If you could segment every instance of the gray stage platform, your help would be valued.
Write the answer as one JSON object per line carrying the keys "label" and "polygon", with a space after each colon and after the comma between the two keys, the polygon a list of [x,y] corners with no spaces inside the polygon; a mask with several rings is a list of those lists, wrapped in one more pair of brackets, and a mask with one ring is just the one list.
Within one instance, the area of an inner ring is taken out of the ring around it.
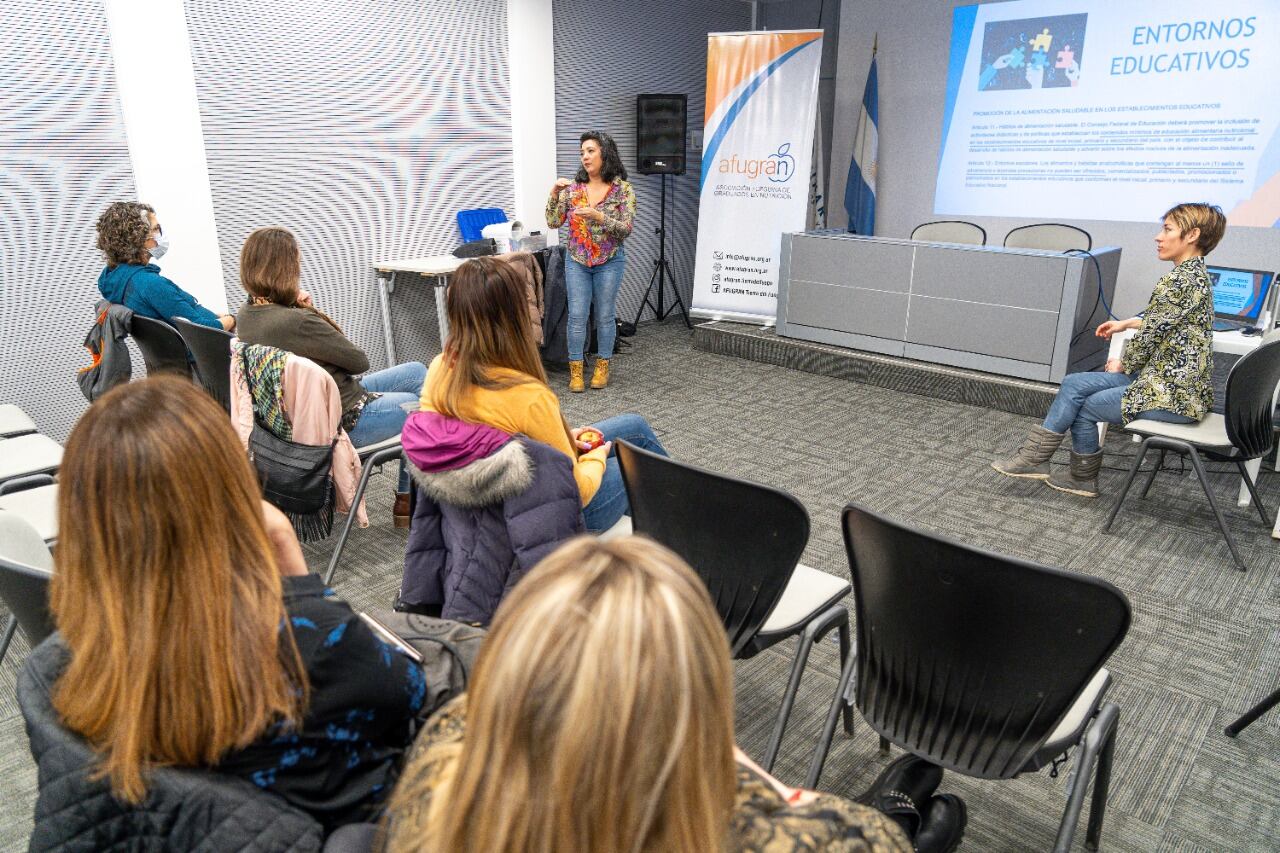
{"label": "gray stage platform", "polygon": [[774,329],[724,321],[699,323],[694,332],[694,347],[700,350],[930,397],[980,406],[1032,417],[1042,417],[1047,411],[1057,389],[1055,385],[839,347],[779,337]]}

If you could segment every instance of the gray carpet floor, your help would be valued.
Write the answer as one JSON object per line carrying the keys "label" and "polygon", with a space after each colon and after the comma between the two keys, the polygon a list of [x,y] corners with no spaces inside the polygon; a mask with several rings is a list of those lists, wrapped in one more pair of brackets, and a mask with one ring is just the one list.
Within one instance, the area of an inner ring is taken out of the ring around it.
{"label": "gray carpet floor", "polygon": [[[994,452],[1015,448],[1031,419],[695,351],[682,325],[642,326],[633,349],[615,358],[613,383],[606,391],[561,395],[570,422],[584,423],[630,409],[648,417],[673,455],[719,471],[784,488],[804,502],[813,522],[805,563],[848,577],[839,524],[840,510],[851,498],[890,515],[984,547],[1105,578],[1124,590],[1135,610],[1130,633],[1109,664],[1116,681],[1110,696],[1122,707],[1115,770],[1103,841],[1104,849],[1134,851],[1273,850],[1280,845],[1280,710],[1263,718],[1236,740],[1225,738],[1221,728],[1280,684],[1280,611],[1277,605],[1277,544],[1250,509],[1234,507],[1238,477],[1223,472],[1212,477],[1250,570],[1236,572],[1194,476],[1173,470],[1160,476],[1148,501],[1129,500],[1112,535],[1098,534],[1111,502],[1072,498],[1032,482],[1002,478],[987,467]],[[948,774],[942,787],[965,797],[970,811],[964,851],[1017,851],[1050,849],[1062,811],[1066,772],[1055,779],[1045,771],[1006,782],[977,781]],[[405,533],[390,526],[390,469],[371,486],[371,528],[353,534],[334,586],[356,609],[389,605],[400,579]],[[29,833],[37,781],[14,697],[15,669],[27,651],[19,636],[0,672],[0,850],[22,849]],[[759,756],[767,742],[794,646],[790,642],[736,665],[737,739],[747,752]],[[801,780],[838,676],[838,657],[832,641],[814,651],[775,771],[783,781]],[[847,796],[860,792],[886,764],[871,730],[862,722],[852,738],[838,733],[820,787]],[[1135,446],[1114,433],[1108,442],[1102,489],[1115,493]],[[1280,507],[1280,476],[1264,474],[1259,488],[1271,508]],[[330,551],[325,545],[307,549],[310,565],[322,569]],[[558,390],[566,376],[551,377]]]}

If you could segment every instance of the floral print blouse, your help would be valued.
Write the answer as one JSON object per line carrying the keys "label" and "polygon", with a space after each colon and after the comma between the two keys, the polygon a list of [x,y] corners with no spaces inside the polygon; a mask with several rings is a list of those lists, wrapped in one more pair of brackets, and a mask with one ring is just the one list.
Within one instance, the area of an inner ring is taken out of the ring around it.
{"label": "floral print blouse", "polygon": [[548,200],[545,213],[548,227],[559,228],[568,220],[569,224],[568,254],[574,260],[586,266],[598,266],[605,263],[615,255],[625,238],[631,233],[636,204],[635,196],[631,184],[620,178],[616,178],[602,201],[594,207],[606,214],[603,222],[595,222],[569,215],[574,208],[591,206],[588,200],[587,183],[575,182],[557,192],[553,192]]}
{"label": "floral print blouse", "polygon": [[[914,849],[899,826],[880,811],[833,795],[821,794],[808,803],[790,806],[772,786],[748,767],[737,766],[737,796],[726,842],[727,853],[791,853],[808,850],[812,853],[909,853]],[[434,788],[458,753],[430,747],[461,743],[465,733],[466,703],[465,694],[449,702],[430,719],[415,742],[401,779],[401,784],[426,784],[427,789]],[[387,852],[398,853],[421,850],[422,831],[430,805],[430,796],[414,798],[408,807],[403,801],[394,804],[388,816]]]}
{"label": "floral print blouse", "polygon": [[1198,420],[1208,414],[1213,403],[1212,374],[1212,326],[1214,314],[1211,283],[1203,257],[1194,257],[1179,264],[1157,282],[1138,331],[1127,343],[1121,362],[1123,371],[1136,377],[1122,397],[1122,418],[1127,424],[1146,410],[1163,409]]}

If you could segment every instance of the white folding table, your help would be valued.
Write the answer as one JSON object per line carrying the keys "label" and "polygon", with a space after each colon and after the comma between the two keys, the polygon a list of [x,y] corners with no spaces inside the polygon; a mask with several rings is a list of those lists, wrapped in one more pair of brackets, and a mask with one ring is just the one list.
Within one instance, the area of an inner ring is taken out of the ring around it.
{"label": "white folding table", "polygon": [[394,290],[396,273],[411,273],[431,279],[435,289],[434,293],[442,347],[448,332],[444,295],[448,276],[466,261],[449,254],[408,259],[376,261],[372,264],[378,277],[380,304],[388,367],[398,363],[393,339],[390,309],[390,295]]}

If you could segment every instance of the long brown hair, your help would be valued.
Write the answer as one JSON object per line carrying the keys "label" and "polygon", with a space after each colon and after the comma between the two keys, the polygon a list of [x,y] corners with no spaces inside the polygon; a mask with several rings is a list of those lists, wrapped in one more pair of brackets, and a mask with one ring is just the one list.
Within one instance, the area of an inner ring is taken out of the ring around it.
{"label": "long brown hair", "polygon": [[242,286],[247,293],[274,303],[289,306],[295,305],[298,297],[300,274],[300,255],[295,237],[285,228],[271,226],[255,229],[245,241],[240,258],[240,277]]}
{"label": "long brown hair", "polygon": [[699,853],[723,849],[735,796],[732,671],[726,635],[703,584],[675,554],[651,541],[633,537],[606,542],[586,536],[567,543],[539,564],[501,604],[478,659],[467,699],[463,741],[431,746],[405,770],[389,809],[390,851],[434,850],[495,853],[618,853]]}
{"label": "long brown hair", "polygon": [[[444,297],[449,331],[443,354],[447,367],[445,379],[433,385],[431,404],[436,412],[459,419],[461,404],[473,387],[497,389],[529,382],[548,383],[531,331],[525,287],[518,272],[508,262],[492,257],[481,257],[466,261],[451,277]],[[493,368],[505,368],[520,375],[495,374]]]}
{"label": "long brown hair", "polygon": [[126,802],[139,802],[147,792],[146,772],[151,767],[213,765],[229,750],[248,746],[275,722],[297,722],[306,703],[307,681],[286,617],[280,576],[264,526],[259,489],[244,451],[220,406],[190,382],[167,375],[119,386],[90,407],[71,432],[62,462],[58,500],[59,539],[49,599],[54,620],[70,652],[69,664],[57,682],[53,702],[65,725],[87,738],[102,756],[101,776],[109,777],[113,793]]}

